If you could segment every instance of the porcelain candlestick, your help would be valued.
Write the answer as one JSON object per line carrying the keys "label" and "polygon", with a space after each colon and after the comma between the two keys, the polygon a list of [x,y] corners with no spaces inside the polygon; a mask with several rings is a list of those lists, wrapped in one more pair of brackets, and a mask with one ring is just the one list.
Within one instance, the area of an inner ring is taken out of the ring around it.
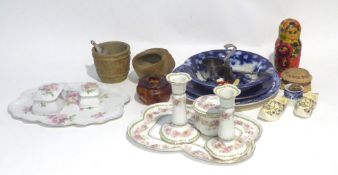
{"label": "porcelain candlestick", "polygon": [[221,116],[219,120],[218,137],[219,137],[224,140],[233,140],[235,136],[235,127],[233,113],[234,115],[234,108],[229,108],[231,109],[227,109],[223,110]]}
{"label": "porcelain candlestick", "polygon": [[199,138],[199,132],[192,126],[188,122],[186,114],[187,113],[186,108],[186,95],[185,93],[187,84],[191,79],[190,74],[182,73],[171,73],[166,76],[167,80],[171,84],[172,92],[172,100],[173,106],[171,119],[171,123],[165,124],[161,127],[160,133],[161,139],[169,143],[174,144],[182,144],[191,143],[195,141]]}
{"label": "porcelain candlestick", "polygon": [[219,86],[214,89],[214,93],[218,96],[220,101],[221,115],[219,121],[218,135],[221,139],[226,140],[230,140],[234,139],[235,135],[235,130],[234,119],[233,115],[235,110],[235,97],[239,95],[240,94],[240,90],[235,86],[231,85],[227,85],[223,86]]}
{"label": "porcelain candlestick", "polygon": [[231,159],[235,155],[239,157],[246,156],[248,148],[253,147],[254,143],[251,141],[247,142],[240,138],[235,136],[234,112],[235,108],[235,97],[240,94],[240,90],[236,86],[232,85],[222,85],[224,86],[219,86],[214,89],[214,93],[219,97],[220,103],[220,109],[221,111],[219,121],[218,136],[208,140],[205,146],[207,151],[214,157],[223,160],[227,160]]}
{"label": "porcelain candlestick", "polygon": [[173,94],[172,97],[173,104],[173,108],[172,123],[179,126],[187,124],[186,107],[186,94],[178,95]]}

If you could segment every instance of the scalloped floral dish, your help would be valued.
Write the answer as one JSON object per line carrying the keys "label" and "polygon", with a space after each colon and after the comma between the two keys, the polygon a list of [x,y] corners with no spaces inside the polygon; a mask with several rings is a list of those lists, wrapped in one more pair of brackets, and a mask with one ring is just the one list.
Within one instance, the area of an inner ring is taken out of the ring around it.
{"label": "scalloped floral dish", "polygon": [[[129,137],[135,142],[147,148],[158,151],[171,152],[177,151],[181,151],[196,159],[210,162],[215,163],[227,164],[239,162],[250,158],[253,153],[255,148],[254,144],[247,149],[245,155],[240,157],[235,156],[227,160],[221,160],[216,158],[209,154],[205,147],[206,142],[212,137],[201,135],[198,140],[192,143],[188,144],[171,144],[162,140],[160,136],[160,129],[162,125],[164,125],[170,121],[170,117],[172,113],[172,105],[168,103],[159,103],[150,106],[146,109],[143,114],[141,119],[131,123],[128,129],[127,133]],[[262,128],[260,124],[252,119],[243,115],[235,113],[235,135],[245,141],[249,142],[253,142],[258,140],[262,133]],[[187,114],[190,123],[194,126],[198,118],[190,105],[187,105]],[[225,151],[231,151],[232,147],[227,147]],[[179,136],[179,132],[177,135]]]}
{"label": "scalloped floral dish", "polygon": [[[31,89],[24,92],[20,95],[20,97],[13,102],[9,104],[8,109],[13,118],[20,119],[24,121],[43,124],[44,125],[57,127],[73,125],[78,125],[82,126],[86,125],[104,123],[110,120],[118,118],[122,116],[124,111],[124,106],[130,99],[129,95],[121,93],[120,89],[113,88],[109,88],[103,85],[97,85],[97,87],[92,84],[90,91],[95,93],[97,101],[98,101],[95,107],[83,107],[81,103],[82,94],[84,85],[89,83],[59,83],[63,88],[60,97],[63,101],[64,105],[59,113],[43,114],[34,113],[32,107],[34,103],[34,98],[38,89],[38,88]],[[85,98],[87,105],[94,104],[92,100],[88,102]]]}

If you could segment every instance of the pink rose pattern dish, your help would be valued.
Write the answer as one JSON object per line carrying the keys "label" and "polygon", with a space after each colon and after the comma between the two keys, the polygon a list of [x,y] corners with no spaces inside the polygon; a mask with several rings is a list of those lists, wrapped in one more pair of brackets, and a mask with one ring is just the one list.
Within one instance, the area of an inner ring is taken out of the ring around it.
{"label": "pink rose pattern dish", "polygon": [[[160,128],[158,122],[162,118],[167,117],[172,114],[171,110],[172,106],[167,103],[159,103],[150,106],[144,111],[142,119],[132,123],[128,128],[128,135],[132,140],[141,145],[147,148],[159,151],[171,152],[174,151],[183,151],[195,158],[206,161],[217,163],[233,163],[241,160],[236,159],[228,160],[224,161],[213,157],[205,150],[204,143],[212,137],[201,136],[199,140],[190,144],[186,144],[180,145],[170,144],[161,140],[158,132],[155,131],[155,128]],[[260,136],[262,131],[262,127],[258,123],[247,117],[241,116],[235,113],[235,118],[236,136],[241,138],[244,142],[249,141],[256,141]],[[187,107],[187,115],[190,119],[190,123],[194,124],[194,112],[189,104]],[[152,132],[158,133],[153,135]]]}
{"label": "pink rose pattern dish", "polygon": [[[82,126],[92,124],[97,124],[106,122],[110,120],[118,118],[122,116],[124,111],[124,106],[130,99],[129,95],[122,93],[120,89],[113,88],[109,88],[104,86],[99,86],[101,93],[98,97],[100,103],[100,107],[90,108],[80,108],[79,105],[80,96],[79,91],[79,87],[84,84],[88,89],[93,88],[96,83],[61,83],[57,84],[53,82],[52,84],[46,85],[36,89],[32,89],[25,92],[16,100],[10,104],[8,108],[11,115],[16,118],[31,122],[40,123],[45,125],[58,127],[59,126],[80,125]],[[63,86],[63,91],[61,97],[66,103],[61,112],[57,114],[49,115],[39,115],[32,112],[32,106],[34,102],[33,98],[37,90],[43,91],[47,94],[52,91],[57,89],[58,86]]]}
{"label": "pink rose pattern dish", "polygon": [[228,153],[232,151],[234,150],[232,149],[237,149],[242,147],[242,145],[246,142],[240,141],[241,142],[236,142],[235,145],[231,145],[227,146],[227,145],[220,143],[223,141],[220,139],[213,139],[211,144],[221,152],[224,153]]}

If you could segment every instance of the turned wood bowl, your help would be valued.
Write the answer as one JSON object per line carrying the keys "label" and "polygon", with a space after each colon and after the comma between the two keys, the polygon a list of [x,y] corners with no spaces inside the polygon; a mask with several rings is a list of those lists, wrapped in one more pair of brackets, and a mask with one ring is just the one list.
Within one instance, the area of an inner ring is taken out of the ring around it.
{"label": "turned wood bowl", "polygon": [[153,48],[144,51],[138,54],[133,58],[132,63],[133,66],[135,71],[139,78],[140,79],[144,77],[145,76],[164,76],[172,72],[172,71],[175,66],[175,62],[168,50],[161,48]]}

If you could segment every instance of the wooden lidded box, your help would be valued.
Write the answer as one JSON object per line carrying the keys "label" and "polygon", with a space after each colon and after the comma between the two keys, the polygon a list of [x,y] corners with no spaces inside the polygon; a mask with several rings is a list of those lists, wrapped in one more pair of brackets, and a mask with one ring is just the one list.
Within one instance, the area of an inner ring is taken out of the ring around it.
{"label": "wooden lidded box", "polygon": [[312,77],[310,73],[305,69],[301,68],[290,68],[282,72],[281,77],[282,78],[281,83],[281,87],[279,88],[284,89],[285,84],[293,83],[298,84],[304,87],[304,92],[312,91],[311,90],[311,83]]}

